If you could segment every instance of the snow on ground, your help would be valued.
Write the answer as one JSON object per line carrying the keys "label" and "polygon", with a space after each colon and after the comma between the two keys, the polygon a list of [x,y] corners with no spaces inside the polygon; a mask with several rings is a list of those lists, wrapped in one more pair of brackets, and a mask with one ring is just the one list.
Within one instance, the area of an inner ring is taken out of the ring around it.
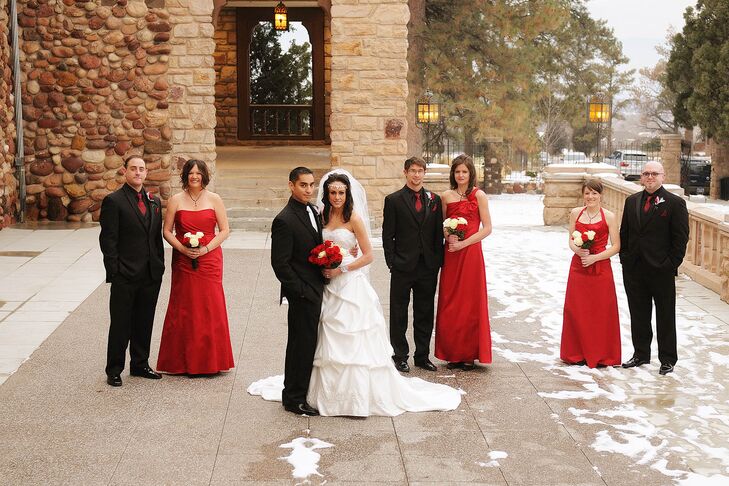
{"label": "snow on ground", "polygon": [[[545,370],[575,382],[580,390],[556,390],[540,394],[547,400],[598,400],[599,406],[590,409],[568,408],[571,417],[559,417],[565,421],[571,419],[578,423],[598,425],[600,429],[591,445],[594,450],[623,454],[662,473],[680,485],[729,484],[729,394],[724,384],[729,373],[729,345],[726,325],[681,297],[682,286],[689,289],[694,285],[686,276],[677,279],[678,297],[677,322],[679,357],[675,373],[662,377],[658,375],[657,352],[654,339],[653,364],[636,369],[571,367],[559,362],[559,351],[565,288],[571,254],[568,248],[566,227],[543,227],[541,196],[526,195],[490,196],[490,206],[494,230],[484,243],[492,324],[499,329],[498,320],[523,319],[524,328],[509,331],[510,340],[494,331],[493,340],[495,354],[508,361],[539,364]],[[623,358],[627,360],[632,354],[629,313],[622,282],[621,268],[616,256],[612,262],[616,285],[620,317]]]}

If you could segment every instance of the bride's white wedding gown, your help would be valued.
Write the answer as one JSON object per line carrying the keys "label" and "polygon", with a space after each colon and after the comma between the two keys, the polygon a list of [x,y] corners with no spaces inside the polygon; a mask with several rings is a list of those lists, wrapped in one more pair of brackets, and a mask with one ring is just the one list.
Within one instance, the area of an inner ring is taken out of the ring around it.
{"label": "bride's white wedding gown", "polygon": [[[334,278],[325,286],[314,365],[306,401],[325,416],[395,416],[407,411],[454,410],[460,405],[461,393],[454,388],[416,378],[405,378],[395,369],[386,324],[378,297],[363,268],[342,274]],[[332,240],[347,252],[341,265],[347,265],[355,260],[348,252],[356,243],[355,233],[343,228],[323,231],[324,239]],[[272,400],[281,400],[282,376],[257,381],[248,388],[248,392]]]}

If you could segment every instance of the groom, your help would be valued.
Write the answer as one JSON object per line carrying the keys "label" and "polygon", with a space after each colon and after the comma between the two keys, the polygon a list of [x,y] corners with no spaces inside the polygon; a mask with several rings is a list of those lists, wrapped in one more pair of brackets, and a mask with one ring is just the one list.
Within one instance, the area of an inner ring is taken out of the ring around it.
{"label": "groom", "polygon": [[309,202],[315,189],[313,172],[305,167],[297,167],[290,172],[288,185],[292,195],[287,204],[275,218],[272,225],[271,266],[281,284],[281,300],[286,297],[288,304],[288,336],[285,361],[284,388],[282,394],[282,404],[287,411],[298,414],[314,416],[319,414],[317,410],[309,405],[306,400],[317,341],[318,325],[321,310],[324,281],[320,268],[308,262],[309,252],[322,242],[321,220],[315,208]]}
{"label": "groom", "polygon": [[406,334],[408,323],[408,310],[411,290],[413,295],[413,330],[415,346],[414,361],[415,366],[434,372],[437,368],[429,359],[429,349],[434,323],[434,301],[438,274],[443,258],[443,218],[440,197],[424,189],[423,182],[426,170],[426,162],[418,157],[411,157],[404,162],[405,187],[385,197],[382,233],[385,261],[391,272],[390,293],[390,338],[394,353],[392,358],[399,372],[409,372],[408,358],[409,350]]}
{"label": "groom", "polygon": [[647,162],[641,174],[641,180],[645,190],[627,197],[625,203],[620,232],[620,259],[623,269],[624,284],[631,318],[631,331],[634,350],[633,357],[621,366],[625,368],[639,367],[650,362],[652,334],[651,317],[654,302],[656,311],[656,328],[660,365],[659,374],[664,375],[673,372],[677,357],[675,312],[676,298],[675,277],[684,257],[689,236],[688,208],[682,198],[669,192],[663,187],[664,169],[659,162]]}

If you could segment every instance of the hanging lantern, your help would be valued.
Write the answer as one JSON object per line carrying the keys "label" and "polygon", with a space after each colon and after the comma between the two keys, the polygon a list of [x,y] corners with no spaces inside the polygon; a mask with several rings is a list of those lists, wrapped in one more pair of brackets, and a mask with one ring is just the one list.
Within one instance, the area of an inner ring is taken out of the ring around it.
{"label": "hanging lantern", "polygon": [[289,27],[287,9],[283,2],[279,2],[277,6],[274,9],[274,25],[276,31],[288,31]]}
{"label": "hanging lantern", "polygon": [[610,102],[603,94],[601,94],[590,97],[588,104],[588,120],[592,123],[606,123],[610,120],[611,110]]}
{"label": "hanging lantern", "polygon": [[427,90],[424,95],[417,103],[417,123],[425,125],[436,124],[439,122],[440,116],[440,105],[431,92]]}

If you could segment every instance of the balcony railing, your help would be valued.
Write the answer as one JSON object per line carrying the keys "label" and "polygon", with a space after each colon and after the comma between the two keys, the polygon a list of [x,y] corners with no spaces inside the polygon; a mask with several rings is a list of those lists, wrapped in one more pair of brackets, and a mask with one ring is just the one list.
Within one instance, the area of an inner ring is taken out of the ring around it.
{"label": "balcony railing", "polygon": [[267,104],[250,104],[250,118],[251,136],[255,138],[308,138],[312,138],[312,115],[313,107],[309,105]]}

